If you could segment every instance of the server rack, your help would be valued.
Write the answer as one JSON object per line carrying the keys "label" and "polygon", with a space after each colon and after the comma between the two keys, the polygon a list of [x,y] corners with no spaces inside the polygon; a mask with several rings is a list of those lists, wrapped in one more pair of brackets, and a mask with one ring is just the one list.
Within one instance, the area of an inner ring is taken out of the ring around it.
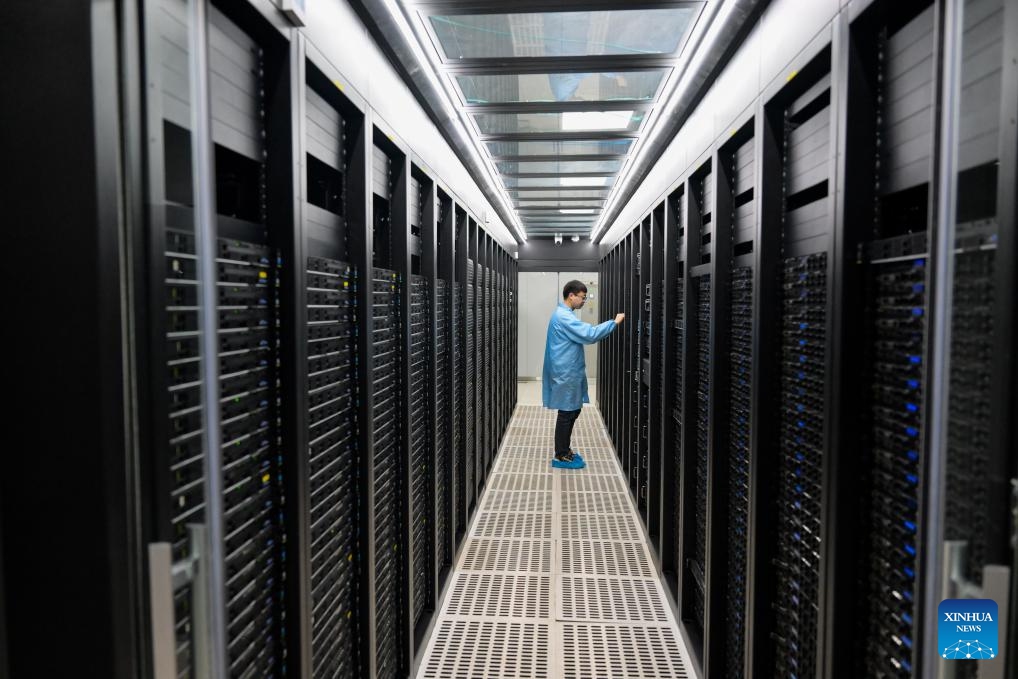
{"label": "server rack", "polygon": [[453,389],[454,443],[455,510],[456,542],[466,532],[469,504],[468,489],[473,483],[473,478],[469,465],[467,428],[468,406],[466,313],[467,241],[467,216],[464,210],[457,208],[454,219],[454,261],[453,320],[454,334],[453,357],[454,364],[453,377],[454,385]]}
{"label": "server rack", "polygon": [[371,334],[373,350],[371,361],[371,441],[370,548],[373,559],[370,575],[371,636],[369,644],[372,676],[399,676],[405,671],[406,609],[403,597],[407,595],[407,558],[402,555],[408,544],[405,538],[408,517],[406,512],[408,451],[407,390],[408,330],[403,307],[409,296],[404,263],[408,235],[404,229],[401,237],[399,225],[406,225],[406,179],[408,170],[406,157],[389,141],[388,136],[375,127],[371,159],[372,223]]}
{"label": "server rack", "polygon": [[650,287],[648,329],[649,357],[645,364],[649,369],[650,378],[647,382],[649,401],[647,444],[648,450],[641,491],[646,498],[646,524],[650,541],[659,554],[662,548],[661,515],[662,498],[661,485],[661,459],[664,451],[661,434],[666,410],[664,366],[666,350],[666,321],[664,299],[666,280],[664,274],[665,250],[665,206],[661,203],[652,212],[650,218],[649,254],[651,272],[647,283]]}
{"label": "server rack", "polygon": [[444,564],[444,553],[438,523],[443,520],[440,497],[445,488],[444,460],[439,460],[439,428],[444,431],[436,401],[438,325],[437,318],[437,233],[434,183],[414,164],[411,169],[410,195],[411,353],[410,390],[411,483],[412,491],[410,513],[413,523],[410,539],[413,555],[412,582],[413,601],[410,628],[411,658],[419,646],[437,597],[437,572]]}
{"label": "server rack", "polygon": [[[289,88],[286,47],[242,12],[229,16],[211,7],[203,24],[193,26],[185,3],[164,0],[148,4],[143,27],[149,90],[147,127],[149,279],[143,283],[155,313],[148,336],[154,415],[147,435],[152,442],[155,495],[150,498],[155,537],[171,544],[169,557],[181,564],[198,558],[214,577],[175,588],[172,618],[176,632],[175,665],[187,677],[195,671],[196,645],[206,645],[208,637],[221,639],[212,662],[230,674],[285,672],[285,614],[291,605],[281,584],[290,568],[282,539],[287,524],[285,494],[289,471],[284,468],[282,438],[284,431],[283,368],[295,368],[293,339],[281,333],[281,318],[292,319],[293,308],[281,299],[281,291],[293,299],[292,280],[282,258],[293,220],[283,207],[292,203],[291,189],[265,158],[289,159],[289,113],[275,98]],[[207,55],[208,98],[194,98],[186,56],[195,51]],[[215,587],[209,602],[215,609],[210,618],[192,608],[197,590]],[[192,107],[201,122],[197,140],[192,139]],[[191,157],[191,146],[208,155]]]}
{"label": "server rack", "polygon": [[296,272],[298,286],[306,290],[306,316],[294,323],[294,330],[305,347],[306,383],[297,391],[308,394],[295,419],[307,435],[299,438],[299,449],[307,450],[306,462],[294,466],[290,521],[295,566],[290,577],[299,605],[289,614],[300,633],[290,635],[291,663],[312,676],[356,676],[361,673],[364,615],[360,584],[366,573],[358,532],[366,519],[362,506],[360,423],[357,410],[366,396],[357,369],[361,356],[364,324],[359,314],[363,283],[360,267],[365,219],[363,203],[354,197],[364,193],[364,153],[366,134],[363,113],[338,92],[327,76],[297,52],[293,58],[304,65],[304,94],[301,145],[294,155],[304,156],[300,212],[303,227],[295,237],[294,261],[305,262]]}
{"label": "server rack", "polygon": [[[441,390],[439,360],[452,361],[452,237],[446,239],[450,259],[438,284],[436,224],[456,211],[449,193],[437,217],[434,185],[362,99],[343,86],[343,77],[274,11],[242,0],[147,0],[97,10],[93,24],[68,33],[94,48],[95,106],[103,134],[84,142],[104,150],[99,202],[118,202],[95,240],[97,281],[82,281],[82,289],[103,290],[102,332],[86,333],[81,344],[107,340],[107,322],[121,351],[92,357],[97,381],[118,385],[102,393],[103,413],[122,412],[122,424],[135,434],[106,447],[118,428],[102,421],[104,452],[91,457],[111,461],[101,498],[89,515],[110,514],[109,536],[92,540],[82,562],[113,563],[115,610],[132,609],[110,626],[99,611],[96,623],[113,641],[92,656],[117,676],[175,675],[336,677],[402,675],[407,672],[458,546],[453,519],[451,380]],[[485,234],[483,332],[509,346],[515,327],[495,328],[494,266],[505,253]],[[508,358],[496,355],[477,386],[488,412],[487,467],[497,438],[493,379]],[[20,558],[5,549],[5,577],[21,577]],[[11,598],[3,612],[23,611],[22,602]],[[507,297],[515,273],[505,267]]]}
{"label": "server rack", "polygon": [[650,425],[650,387],[651,381],[650,358],[652,341],[651,324],[651,278],[652,272],[650,249],[651,220],[648,215],[641,223],[639,229],[639,243],[637,253],[638,271],[634,281],[636,288],[637,302],[634,308],[636,324],[636,335],[634,368],[636,372],[634,404],[636,408],[634,423],[635,451],[633,455],[630,478],[633,493],[642,519],[647,523],[648,513],[648,489],[646,478],[649,469]]}
{"label": "server rack", "polygon": [[435,333],[435,413],[436,517],[436,574],[442,583],[451,566],[456,545],[455,524],[456,491],[454,470],[455,436],[454,397],[455,384],[453,360],[454,338],[452,306],[453,302],[453,203],[446,193],[439,189],[437,194],[436,229],[436,256]]}
{"label": "server rack", "polygon": [[[730,140],[719,148],[717,155],[715,282],[717,292],[715,301],[717,362],[714,375],[720,391],[713,412],[716,422],[727,423],[714,429],[714,467],[722,471],[716,477],[712,511],[719,520],[712,520],[710,553],[712,561],[712,609],[708,634],[708,656],[713,663],[722,664],[725,675],[736,678],[747,674],[749,595],[749,575],[751,567],[750,524],[756,477],[752,441],[754,290],[756,223],[757,145],[754,119],[750,118],[740,126]],[[724,535],[716,530],[718,526],[726,527]]]}

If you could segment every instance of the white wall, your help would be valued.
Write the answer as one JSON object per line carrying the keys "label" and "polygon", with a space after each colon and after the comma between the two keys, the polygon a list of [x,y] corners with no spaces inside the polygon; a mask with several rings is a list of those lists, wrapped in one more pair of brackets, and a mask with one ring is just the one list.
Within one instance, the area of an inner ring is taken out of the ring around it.
{"label": "white wall", "polygon": [[307,25],[303,30],[309,43],[308,56],[317,62],[316,52],[342,75],[338,84],[344,91],[353,91],[367,102],[377,115],[423,162],[427,171],[481,222],[487,217],[490,221],[484,226],[487,232],[511,252],[515,251],[515,240],[487,200],[475,181],[379,48],[349,3],[342,0],[314,0],[308,3]]}
{"label": "white wall", "polygon": [[833,20],[848,0],[773,0],[722,73],[675,137],[608,230],[601,243],[612,246],[623,238],[653,207],[663,201],[670,189],[694,167],[698,160],[717,140],[726,138],[736,131],[732,126],[743,120],[748,111],[755,107],[760,92],[776,81],[785,81],[795,76],[790,65],[817,40],[830,41]]}

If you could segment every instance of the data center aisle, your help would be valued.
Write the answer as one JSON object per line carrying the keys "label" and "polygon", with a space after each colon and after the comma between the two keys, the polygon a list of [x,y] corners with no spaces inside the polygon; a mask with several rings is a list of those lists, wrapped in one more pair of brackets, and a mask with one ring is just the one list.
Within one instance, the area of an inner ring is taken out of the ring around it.
{"label": "data center aisle", "polygon": [[634,509],[623,476],[595,406],[586,406],[576,425],[572,444],[589,462],[583,471],[553,470],[550,466],[555,413],[536,405],[517,408],[462,551],[418,673],[418,679],[502,678],[689,677],[687,655],[661,582],[654,569],[641,524]]}

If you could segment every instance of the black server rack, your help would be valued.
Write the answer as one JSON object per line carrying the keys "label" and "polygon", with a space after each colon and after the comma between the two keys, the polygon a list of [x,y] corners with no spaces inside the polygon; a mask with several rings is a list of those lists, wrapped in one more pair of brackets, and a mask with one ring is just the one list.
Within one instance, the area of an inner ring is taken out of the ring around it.
{"label": "black server rack", "polygon": [[683,528],[684,538],[682,572],[683,591],[689,594],[682,599],[682,615],[693,641],[693,650],[703,663],[704,648],[709,599],[709,524],[714,475],[711,413],[716,386],[712,380],[716,359],[713,349],[715,274],[713,256],[716,247],[713,190],[715,173],[708,159],[687,182],[686,221],[686,262],[687,272],[684,328],[685,360],[683,395],[685,423],[683,434],[684,467],[682,480],[684,497]]}
{"label": "black server rack", "polygon": [[467,405],[468,399],[467,384],[466,277],[467,215],[457,208],[454,220],[454,284],[452,309],[453,313],[453,412],[454,425],[453,435],[455,494],[456,499],[454,512],[456,541],[466,532],[468,517],[468,488],[474,480],[468,469]]}
{"label": "black server rack", "polygon": [[355,369],[357,324],[355,313],[358,271],[346,262],[319,257],[307,257],[308,335],[308,478],[310,545],[311,648],[313,676],[354,676],[358,674],[356,617],[359,573],[358,534],[356,418],[357,392]]}
{"label": "black server rack", "polygon": [[[737,678],[745,675],[747,659],[748,582],[750,567],[749,529],[754,480],[752,470],[753,328],[756,215],[755,195],[756,167],[755,121],[751,118],[718,151],[717,159],[715,272],[718,297],[715,309],[718,316],[716,345],[719,361],[715,375],[722,396],[714,410],[716,421],[724,424],[715,428],[716,499],[712,510],[723,521],[712,521],[711,539],[712,577],[721,583],[712,594],[711,627],[708,631],[710,662],[722,665],[725,676]],[[718,536],[717,526],[725,526],[725,535]]]}
{"label": "black server rack", "polygon": [[641,337],[640,312],[642,305],[642,290],[641,285],[643,266],[642,230],[638,228],[629,237],[629,254],[628,261],[630,265],[627,287],[628,294],[626,299],[628,315],[634,320],[627,339],[627,361],[628,375],[626,400],[628,411],[625,433],[627,446],[625,462],[631,492],[635,497],[639,492],[638,479],[640,460],[640,426],[641,371],[640,346]]}
{"label": "black server rack", "polygon": [[[844,604],[857,628],[852,631],[858,652],[854,670],[874,676],[915,676],[919,661],[919,629],[922,619],[923,555],[926,550],[922,524],[926,471],[925,438],[928,290],[930,284],[928,207],[934,171],[934,7],[917,3],[907,8],[874,7],[852,26],[857,56],[849,76],[860,88],[848,107],[861,117],[847,134],[855,145],[847,162],[856,166],[857,175],[850,187],[852,200],[869,201],[868,209],[856,205],[846,206],[845,242],[859,254],[844,264],[852,291],[843,294],[845,313],[857,318],[859,330],[849,335],[853,344],[862,348],[849,355],[849,366],[863,378],[849,382],[849,401],[867,404],[851,411],[842,434],[842,449],[858,457],[850,466],[842,461],[838,474],[854,474],[854,487],[865,489],[852,506],[846,497],[842,511],[856,512],[861,524],[858,533],[838,531],[841,552],[854,554],[854,601]],[[861,158],[863,148],[871,155],[866,161]]]}
{"label": "black server rack", "polygon": [[[161,364],[154,382],[166,389],[156,401],[157,421],[151,432],[159,439],[156,488],[165,488],[165,495],[154,500],[158,534],[168,534],[174,561],[186,562],[193,550],[188,524],[205,524],[217,546],[206,558],[221,558],[226,644],[224,663],[231,676],[285,671],[286,552],[283,547],[285,497],[282,437],[281,342],[281,278],[286,275],[278,248],[283,224],[270,222],[270,214],[285,197],[267,177],[267,126],[282,125],[268,99],[278,86],[279,57],[223,12],[211,8],[206,27],[216,215],[208,226],[214,236],[215,327],[202,328],[197,233],[190,148],[192,131],[189,81],[167,76],[184,61],[184,72],[191,44],[186,5],[168,0],[152,3],[144,28],[148,47],[150,200],[149,241],[153,248],[152,300],[165,312],[153,325],[152,354]],[[178,671],[186,677],[194,671],[192,588],[188,584],[174,591]],[[203,395],[218,401],[217,452],[210,457],[205,449]],[[222,515],[206,512],[207,469],[215,478]],[[199,358],[204,333],[215,332],[215,357],[204,362]]]}
{"label": "black server rack", "polygon": [[684,390],[685,349],[686,345],[686,308],[685,187],[681,186],[668,197],[666,204],[668,265],[667,318],[670,341],[665,363],[667,401],[668,408],[664,422],[666,455],[662,466],[663,480],[662,489],[666,496],[664,511],[669,524],[667,548],[663,560],[669,584],[673,587],[673,595],[678,596],[680,575],[682,571],[683,501],[686,496],[682,486],[685,399]]}
{"label": "black server rack", "polygon": [[435,507],[432,484],[434,476],[432,469],[431,397],[432,387],[428,369],[430,349],[432,345],[429,330],[431,315],[428,280],[422,276],[414,275],[411,279],[411,371],[410,397],[411,427],[411,489],[413,545],[412,567],[413,607],[412,615],[415,625],[420,621],[425,610],[432,605],[431,598],[433,555],[431,524],[434,519],[431,508]]}
{"label": "black server rack", "polygon": [[663,426],[666,415],[666,381],[663,373],[667,346],[665,303],[666,280],[664,270],[667,245],[665,238],[665,204],[659,204],[651,214],[649,247],[651,274],[648,282],[651,288],[648,330],[650,349],[649,370],[651,378],[648,382],[650,405],[648,420],[648,448],[647,463],[643,471],[644,477],[641,483],[641,493],[646,497],[647,515],[645,522],[651,543],[655,550],[660,553],[663,545],[662,536],[662,508],[663,504],[661,468],[664,451]]}
{"label": "black server rack", "polygon": [[472,514],[475,502],[479,477],[477,465],[477,368],[476,353],[477,349],[476,322],[476,294],[475,279],[476,271],[473,260],[468,257],[466,264],[466,279],[464,301],[464,378],[465,382],[464,423],[466,501],[468,513]]}
{"label": "black server rack", "polygon": [[638,285],[639,303],[635,310],[638,340],[636,366],[638,370],[639,380],[636,385],[637,393],[637,412],[634,424],[637,430],[637,449],[631,474],[638,510],[646,525],[648,518],[648,499],[649,487],[647,479],[651,440],[650,427],[651,395],[650,391],[651,380],[652,326],[651,318],[652,310],[652,297],[651,232],[651,217],[647,216],[639,227],[640,241],[638,258],[641,264]]}
{"label": "black server rack", "polygon": [[364,332],[359,304],[364,284],[357,261],[364,223],[352,178],[362,163],[363,115],[340,94],[325,75],[311,63],[305,63],[305,179],[307,188],[303,210],[303,231],[298,252],[303,252],[304,270],[296,273],[307,298],[301,336],[305,346],[306,380],[302,388],[307,395],[298,420],[304,423],[305,437],[297,437],[307,451],[306,460],[295,468],[293,491],[290,551],[296,555],[297,573],[306,573],[306,603],[292,619],[306,618],[305,639],[291,638],[289,646],[301,649],[292,655],[295,668],[306,664],[311,677],[354,677],[363,673],[362,651],[365,635],[361,584],[366,574],[362,548],[361,526],[366,519],[361,500],[361,432],[358,414],[365,395],[357,372]]}
{"label": "black server rack", "polygon": [[453,317],[454,237],[453,212],[452,200],[440,189],[437,194],[436,213],[436,273],[435,314],[436,318],[435,359],[435,414],[436,514],[436,573],[441,576],[451,566],[454,554],[455,522],[455,451],[456,433],[453,395],[456,383],[453,359],[456,334],[453,329]]}
{"label": "black server rack", "polygon": [[824,523],[827,519],[830,419],[829,376],[832,357],[829,304],[831,283],[829,250],[832,246],[829,154],[832,146],[830,49],[826,49],[765,105],[768,143],[762,193],[761,269],[767,287],[760,292],[763,314],[774,326],[760,329],[772,342],[765,351],[775,351],[781,362],[758,379],[780,385],[772,400],[777,404],[759,418],[767,421],[771,459],[760,464],[773,468],[775,526],[772,535],[756,538],[774,545],[772,593],[768,608],[774,623],[766,666],[779,673],[817,673],[822,664],[826,584],[823,575],[830,535]]}
{"label": "black server rack", "polygon": [[410,565],[406,553],[404,499],[408,480],[404,474],[404,461],[408,453],[403,447],[406,387],[403,382],[404,334],[408,329],[403,327],[402,298],[407,293],[404,275],[392,268],[398,265],[400,240],[394,232],[394,184],[401,173],[399,165],[379,143],[378,134],[372,150],[373,258],[371,310],[372,338],[371,386],[373,398],[371,414],[372,484],[369,505],[373,518],[370,545],[373,555],[371,606],[373,617],[373,665],[375,677],[399,677],[404,670],[404,616],[408,614],[404,606],[406,572]]}

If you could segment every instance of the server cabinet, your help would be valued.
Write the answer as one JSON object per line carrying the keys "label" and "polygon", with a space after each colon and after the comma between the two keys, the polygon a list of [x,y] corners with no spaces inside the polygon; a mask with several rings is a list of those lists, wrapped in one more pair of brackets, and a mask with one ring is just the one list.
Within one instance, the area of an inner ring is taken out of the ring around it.
{"label": "server cabinet", "polygon": [[[288,45],[251,12],[239,7],[230,16],[210,6],[165,0],[148,3],[144,16],[147,81],[148,234],[151,280],[147,282],[152,309],[162,309],[149,334],[154,399],[152,428],[155,533],[171,544],[170,557],[179,564],[201,557],[200,573],[211,574],[174,590],[175,669],[188,677],[197,671],[196,658],[209,657],[212,671],[234,675],[286,671],[285,611],[294,604],[284,584],[291,565],[283,548],[289,476],[282,443],[285,413],[291,430],[293,406],[284,402],[283,380],[296,368],[294,337],[281,333],[281,319],[293,320],[294,279],[282,254],[292,252],[292,204]],[[195,610],[195,602],[208,604],[206,610]]]}
{"label": "server cabinet", "polygon": [[369,575],[370,621],[369,658],[372,675],[380,677],[401,676],[406,670],[408,660],[406,651],[407,579],[406,537],[409,427],[407,404],[409,332],[408,324],[409,294],[406,272],[409,233],[407,229],[409,164],[405,154],[391,142],[388,136],[376,127],[373,131],[370,168],[372,217],[371,335],[373,345],[370,363],[372,396],[370,435],[372,446],[370,461],[369,541],[372,560]]}
{"label": "server cabinet", "polygon": [[327,76],[310,62],[305,64],[303,115],[302,231],[297,235],[294,260],[305,263],[294,272],[306,294],[305,316],[292,327],[304,346],[306,384],[300,390],[308,395],[298,420],[306,433],[297,449],[306,450],[306,461],[298,457],[293,476],[290,529],[297,570],[293,577],[303,604],[290,616],[293,665],[313,676],[357,676],[363,672],[361,662],[365,631],[364,598],[360,591],[366,573],[359,532],[367,518],[362,510],[360,478],[363,461],[361,426],[357,412],[366,395],[357,368],[363,356],[364,324],[359,315],[364,253],[365,202],[357,198],[365,193],[367,133],[363,113],[338,91]]}
{"label": "server cabinet", "polygon": [[660,203],[653,211],[650,218],[650,239],[649,246],[651,274],[649,282],[651,289],[647,331],[650,354],[644,366],[649,366],[649,404],[647,446],[647,461],[641,486],[641,493],[645,496],[646,512],[645,522],[652,545],[659,554],[661,549],[661,485],[662,431],[665,407],[665,379],[663,371],[664,358],[666,352],[664,302],[665,279],[664,268],[666,245],[664,233],[665,205]]}
{"label": "server cabinet", "polygon": [[454,212],[452,199],[442,190],[438,189],[436,219],[437,236],[436,245],[437,268],[435,302],[435,401],[436,405],[435,434],[436,496],[436,595],[451,566],[456,547],[455,514],[456,501],[455,450],[456,437],[454,407],[455,374],[453,360],[455,334],[452,310],[453,303],[454,253],[453,224]]}
{"label": "server cabinet", "polygon": [[681,184],[668,195],[665,205],[665,261],[664,265],[665,287],[665,316],[667,343],[664,364],[666,410],[664,414],[663,426],[662,493],[662,523],[663,527],[662,570],[676,600],[680,603],[679,575],[682,569],[682,550],[683,500],[685,494],[682,489],[684,404],[685,328],[686,253],[685,244],[685,184]]}
{"label": "server cabinet", "polygon": [[713,477],[712,460],[712,428],[711,409],[714,386],[711,378],[716,357],[713,351],[713,299],[714,203],[714,177],[712,161],[709,157],[687,181],[687,215],[686,262],[688,269],[685,329],[686,368],[684,372],[683,395],[685,421],[683,445],[684,457],[682,494],[684,498],[682,586],[684,593],[681,614],[693,642],[693,652],[702,664],[708,605],[708,536]]}
{"label": "server cabinet", "polygon": [[755,119],[743,123],[717,153],[715,277],[717,287],[715,313],[718,319],[716,340],[717,362],[714,375],[718,387],[714,412],[714,468],[720,472],[715,475],[710,553],[712,562],[712,608],[708,633],[709,666],[733,679],[746,675],[748,640],[750,545],[752,505],[756,495],[752,437],[753,367],[755,242],[757,234],[755,190],[757,178]]}
{"label": "server cabinet", "polygon": [[[831,536],[825,523],[829,518],[830,387],[832,358],[830,301],[832,229],[831,172],[832,130],[831,48],[826,47],[765,103],[764,171],[762,176],[760,258],[762,333],[768,340],[760,345],[760,355],[780,357],[780,362],[764,363],[759,379],[765,384],[780,385],[776,393],[772,388],[766,403],[757,402],[762,460],[760,466],[776,493],[768,510],[777,516],[771,532],[758,522],[757,541],[774,545],[770,576],[758,586],[768,588],[769,621],[762,624],[760,611],[754,627],[775,630],[770,644],[757,642],[756,650],[764,657],[759,673],[822,673],[822,653],[827,590],[824,574],[829,562],[826,552]],[[761,568],[757,574],[762,582],[767,574]]]}
{"label": "server cabinet", "polygon": [[454,435],[456,494],[456,543],[466,533],[470,501],[469,488],[473,486],[473,475],[470,463],[468,441],[469,414],[466,410],[468,406],[467,355],[466,309],[467,301],[467,217],[466,212],[457,206],[455,213],[454,258],[455,286],[453,295],[454,359]]}
{"label": "server cabinet", "polygon": [[649,470],[650,438],[650,357],[652,340],[650,328],[652,276],[650,241],[651,229],[651,218],[647,215],[637,228],[638,243],[637,256],[637,274],[634,279],[635,293],[634,317],[636,328],[634,367],[634,398],[635,414],[633,423],[635,452],[632,453],[630,475],[631,486],[641,517],[646,525],[648,513],[648,488],[645,479]]}

